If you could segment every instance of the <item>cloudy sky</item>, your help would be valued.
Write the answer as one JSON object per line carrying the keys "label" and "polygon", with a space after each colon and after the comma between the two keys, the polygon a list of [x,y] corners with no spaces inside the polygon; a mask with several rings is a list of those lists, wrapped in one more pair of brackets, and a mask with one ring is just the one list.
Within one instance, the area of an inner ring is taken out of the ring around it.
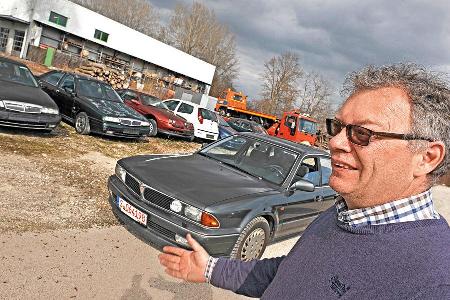
{"label": "cloudy sky", "polygon": [[[367,64],[383,64],[404,61],[412,61],[426,66],[438,71],[450,72],[450,2],[444,0],[422,1],[396,0],[357,1],[343,0],[240,0],[205,0],[199,1],[214,10],[219,20],[227,25],[236,36],[238,58],[240,62],[240,75],[235,86],[249,95],[251,99],[259,97],[261,86],[259,78],[265,61],[286,51],[295,51],[300,57],[305,70],[318,72],[331,82],[335,90],[335,101],[340,101],[338,92],[346,74]],[[159,10],[162,21],[168,19],[177,1],[167,0],[149,0],[152,5]],[[190,5],[193,0],[178,0]]]}

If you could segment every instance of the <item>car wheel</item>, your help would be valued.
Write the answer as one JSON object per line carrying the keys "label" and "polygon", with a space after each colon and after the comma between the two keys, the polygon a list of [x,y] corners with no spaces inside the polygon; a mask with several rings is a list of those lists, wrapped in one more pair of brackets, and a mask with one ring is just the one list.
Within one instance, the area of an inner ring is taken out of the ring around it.
{"label": "car wheel", "polygon": [[90,128],[89,119],[87,114],[83,112],[79,112],[81,113],[78,113],[75,119],[75,129],[77,133],[84,135],[88,135],[90,132]]}
{"label": "car wheel", "polygon": [[245,261],[250,261],[255,259],[259,259],[263,254],[268,242],[270,227],[266,219],[262,217],[257,217],[248,223],[240,235],[230,255],[231,258],[235,259],[239,259]]}
{"label": "car wheel", "polygon": [[158,131],[157,126],[157,122],[153,119],[148,119],[148,121],[150,124],[149,128],[150,126],[149,136],[156,136]]}

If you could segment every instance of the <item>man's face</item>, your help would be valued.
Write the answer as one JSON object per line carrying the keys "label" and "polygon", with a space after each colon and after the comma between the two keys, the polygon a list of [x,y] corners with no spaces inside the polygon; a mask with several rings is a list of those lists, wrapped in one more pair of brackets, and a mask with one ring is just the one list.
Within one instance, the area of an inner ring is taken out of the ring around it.
{"label": "man's face", "polygon": [[[333,170],[330,179],[330,186],[343,196],[350,208],[367,207],[401,198],[410,189],[413,178],[413,154],[408,147],[408,141],[373,136],[368,146],[361,146],[351,143],[346,136],[346,130],[344,129],[331,139],[329,144],[332,158]],[[410,133],[411,110],[409,101],[405,92],[401,89],[392,87],[361,91],[351,96],[336,115],[336,119],[346,124],[358,125],[374,131],[398,133]]]}

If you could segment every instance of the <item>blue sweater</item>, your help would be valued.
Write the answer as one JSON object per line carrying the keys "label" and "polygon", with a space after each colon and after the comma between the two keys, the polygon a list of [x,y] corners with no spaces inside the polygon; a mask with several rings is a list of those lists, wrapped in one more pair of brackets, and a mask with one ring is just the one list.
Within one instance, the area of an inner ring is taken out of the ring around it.
{"label": "blue sweater", "polygon": [[308,228],[288,255],[284,257],[248,262],[219,258],[211,277],[211,284],[251,297],[259,297],[265,299],[450,299],[450,227],[443,218],[436,220],[425,220],[384,225],[368,226],[353,228],[338,222],[335,207],[331,207],[317,218]]}

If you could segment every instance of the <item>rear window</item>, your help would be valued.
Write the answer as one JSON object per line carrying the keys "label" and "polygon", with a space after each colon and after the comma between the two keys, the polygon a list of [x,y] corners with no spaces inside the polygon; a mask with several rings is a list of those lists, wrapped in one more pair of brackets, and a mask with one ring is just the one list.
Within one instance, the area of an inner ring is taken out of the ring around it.
{"label": "rear window", "polygon": [[55,86],[57,86],[57,85],[59,81],[62,77],[64,75],[63,73],[55,72],[54,73],[48,74],[41,77],[41,81],[42,80],[46,82]]}
{"label": "rear window", "polygon": [[207,119],[212,121],[217,122],[217,117],[215,113],[209,110],[203,108],[199,108],[200,113],[203,119]]}
{"label": "rear window", "polygon": [[193,112],[194,108],[193,106],[185,103],[182,103],[178,109],[178,112],[181,113],[191,114]]}

